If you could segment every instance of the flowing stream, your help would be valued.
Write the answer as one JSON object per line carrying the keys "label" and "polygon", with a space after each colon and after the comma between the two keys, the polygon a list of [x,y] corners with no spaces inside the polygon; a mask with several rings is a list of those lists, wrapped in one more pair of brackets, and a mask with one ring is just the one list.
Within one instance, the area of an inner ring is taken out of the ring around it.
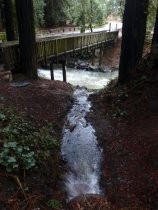
{"label": "flowing stream", "polygon": [[[73,85],[77,86],[77,85],[86,87],[89,89],[101,89],[105,87],[111,79],[115,79],[118,75],[118,71],[108,72],[105,73],[101,72],[94,72],[82,70],[78,70],[69,68],[67,70],[67,82],[68,82]],[[50,71],[48,70],[39,69],[39,76],[49,79],[51,78],[50,73]],[[61,81],[63,80],[62,75],[62,70],[58,69],[56,69],[55,68],[54,73],[55,80],[59,80]]]}
{"label": "flowing stream", "polygon": [[64,128],[63,140],[61,150],[62,155],[64,159],[67,163],[69,168],[69,172],[65,175],[65,185],[68,197],[69,200],[81,194],[100,194],[101,192],[99,185],[100,173],[100,169],[102,154],[101,150],[97,144],[97,138],[95,134],[95,131],[91,124],[87,122],[85,118],[86,114],[90,111],[91,104],[88,100],[89,92],[84,88],[77,88],[74,93],[75,102],[69,114],[68,113],[67,121]]}
{"label": "flowing stream", "polygon": [[[99,184],[100,178],[100,169],[102,157],[102,151],[97,142],[97,138],[94,129],[90,123],[86,121],[86,115],[90,110],[91,104],[88,98],[91,93],[86,88],[82,87],[83,88],[77,88],[74,92],[74,97],[75,101],[73,106],[68,115],[63,131],[63,137],[61,149],[61,153],[63,158],[66,162],[68,167],[68,171],[65,177],[64,183],[68,198],[70,200],[79,195],[84,194],[102,194]],[[110,80],[116,78],[119,72],[109,72],[105,73],[84,71],[84,70],[67,69],[67,81],[73,85],[85,86],[90,89],[100,89],[107,85]],[[50,79],[50,71],[44,70],[39,70],[39,75],[46,78]],[[62,70],[55,70],[55,79],[62,80]]]}

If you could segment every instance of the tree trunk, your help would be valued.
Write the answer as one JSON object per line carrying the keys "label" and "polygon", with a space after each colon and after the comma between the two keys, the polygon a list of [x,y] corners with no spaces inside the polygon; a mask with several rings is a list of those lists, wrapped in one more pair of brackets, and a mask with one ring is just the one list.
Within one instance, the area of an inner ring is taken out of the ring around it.
{"label": "tree trunk", "polygon": [[119,71],[119,83],[125,83],[129,78],[131,70],[134,69],[142,57],[144,44],[146,29],[147,13],[149,0],[127,0],[126,2],[124,15],[123,20],[122,38],[121,53]]}
{"label": "tree trunk", "polygon": [[0,0],[0,29],[1,31],[3,27],[2,16],[2,2]]}
{"label": "tree trunk", "polygon": [[4,15],[5,17],[4,12],[4,5],[3,0],[0,0],[0,14],[1,18],[0,16],[1,22],[1,26],[3,30],[5,27],[5,22],[4,18],[5,20]]}
{"label": "tree trunk", "polygon": [[81,33],[84,33],[85,31],[85,26],[86,22],[85,17],[85,4],[84,0],[81,1],[82,8],[81,21]]}
{"label": "tree trunk", "polygon": [[92,0],[90,0],[90,10],[91,12],[90,17],[90,21],[89,28],[90,26],[90,31],[93,32],[93,28],[92,24],[93,20],[92,21],[93,17],[93,4]]}
{"label": "tree trunk", "polygon": [[93,32],[93,27],[91,22],[89,26],[91,33]]}
{"label": "tree trunk", "polygon": [[27,75],[30,79],[36,79],[37,77],[37,68],[36,49],[35,31],[34,22],[34,16],[33,1],[31,0],[16,0],[16,5],[18,24],[19,37],[20,55],[20,66],[22,70],[23,73]]}
{"label": "tree trunk", "polygon": [[12,0],[4,0],[4,7],[5,19],[5,23],[6,33],[7,39],[8,41],[12,41],[15,40],[15,34],[14,27],[13,8]]}
{"label": "tree trunk", "polygon": [[81,16],[81,33],[84,33],[85,31],[85,16],[84,11]]}
{"label": "tree trunk", "polygon": [[55,25],[55,21],[53,17],[53,0],[45,0],[44,16],[45,23],[47,27],[53,27],[51,26]]}
{"label": "tree trunk", "polygon": [[151,49],[151,53],[153,57],[153,58],[158,60],[158,9],[157,7],[156,18],[155,24],[153,37],[152,42]]}

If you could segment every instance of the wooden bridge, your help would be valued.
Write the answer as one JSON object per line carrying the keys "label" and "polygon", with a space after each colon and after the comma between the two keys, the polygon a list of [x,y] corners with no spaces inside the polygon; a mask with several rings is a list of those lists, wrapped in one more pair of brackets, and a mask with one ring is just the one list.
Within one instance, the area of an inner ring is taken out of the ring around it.
{"label": "wooden bridge", "polygon": [[[54,36],[47,38],[41,38],[37,39],[36,44],[36,48],[37,60],[38,62],[43,61],[46,63],[50,63],[54,59],[63,58],[68,54],[74,54],[77,52],[81,52],[88,49],[88,50],[103,47],[107,45],[117,39],[118,33],[118,31],[110,32],[102,31],[102,32],[79,34],[66,35],[58,36]],[[19,64],[19,45],[18,41],[12,41],[10,42],[4,42],[0,44],[0,48],[1,52],[2,60],[6,67],[9,69]]]}

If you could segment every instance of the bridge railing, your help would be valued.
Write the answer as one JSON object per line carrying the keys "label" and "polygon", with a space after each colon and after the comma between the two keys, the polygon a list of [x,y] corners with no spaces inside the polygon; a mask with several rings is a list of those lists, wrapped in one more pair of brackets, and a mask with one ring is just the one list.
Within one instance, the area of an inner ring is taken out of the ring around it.
{"label": "bridge railing", "polygon": [[[67,53],[73,52],[76,50],[81,50],[87,47],[98,45],[105,42],[112,41],[117,38],[118,34],[118,31],[111,32],[107,32],[103,31],[101,32],[91,33],[67,35],[63,36],[55,37],[43,38],[37,39],[36,43],[36,47],[37,61],[50,59],[51,58],[66,54]],[[14,41],[10,42],[4,42],[0,44],[0,47],[3,61],[7,67],[18,64],[19,62],[19,45],[18,41]]]}

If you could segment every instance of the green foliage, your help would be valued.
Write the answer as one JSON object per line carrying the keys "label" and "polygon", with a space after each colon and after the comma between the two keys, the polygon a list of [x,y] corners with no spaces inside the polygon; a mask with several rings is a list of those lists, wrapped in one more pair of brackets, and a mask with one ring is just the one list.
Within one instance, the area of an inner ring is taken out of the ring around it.
{"label": "green foliage", "polygon": [[123,16],[124,8],[125,4],[125,0],[110,0],[105,2],[104,0],[104,11],[107,18],[109,15],[110,15],[118,17],[118,16],[122,18]]}
{"label": "green foliage", "polygon": [[86,21],[89,26],[92,25],[102,25],[103,23],[103,11],[99,4],[96,0],[90,0],[88,9],[87,10]]}
{"label": "green foliage", "polygon": [[67,7],[66,13],[70,21],[80,26],[82,27],[80,28],[85,28],[85,26],[92,27],[90,26],[98,25],[102,25],[104,21],[104,16],[103,11],[102,4],[98,3],[100,2],[96,0],[82,0],[78,1],[74,0],[70,0],[69,3],[69,7]]}
{"label": "green foliage", "polygon": [[4,32],[0,33],[0,40],[5,41],[6,41],[6,33],[2,33]]}
{"label": "green foliage", "polygon": [[58,210],[60,210],[62,207],[61,203],[57,200],[55,199],[51,199],[53,200],[49,200],[47,203],[48,207]]}
{"label": "green foliage", "polygon": [[20,168],[26,169],[27,170],[35,166],[36,164],[35,156],[33,151],[30,151],[30,148],[27,146],[20,145],[15,141],[11,141],[13,142],[6,142],[4,143],[2,148],[2,152],[0,152],[0,164],[4,166],[5,166],[7,171],[10,172],[17,170]]}
{"label": "green foliage", "polygon": [[147,26],[147,30],[149,30],[149,31],[154,29],[156,15],[156,11],[158,6],[158,0],[149,0],[149,6],[148,13]]}
{"label": "green foliage", "polygon": [[[124,8],[125,0],[107,0],[109,1],[103,0],[33,0],[34,5],[35,17],[35,22],[37,27],[42,27],[44,24],[49,27],[66,24],[64,23],[68,20],[72,23],[76,24],[80,26],[85,25],[89,27],[91,23],[93,26],[97,25],[101,25],[105,22],[105,18],[110,15],[118,16],[122,16]],[[13,0],[14,6],[14,19],[15,25],[17,25],[16,21],[15,0]],[[153,1],[157,1],[155,0],[150,0]]]}
{"label": "green foliage", "polygon": [[61,25],[59,24],[63,25],[66,21],[67,19],[67,15],[66,12],[69,2],[69,0],[45,0],[46,5],[45,6],[45,22],[46,26],[51,27],[57,25]]}
{"label": "green foliage", "polygon": [[35,16],[35,20],[36,26],[42,26],[44,23],[44,7],[45,5],[44,0],[33,0],[34,6]]}
{"label": "green foliage", "polygon": [[52,125],[48,124],[38,129],[30,123],[25,120],[20,116],[15,113],[11,108],[6,110],[0,110],[0,164],[6,167],[7,172],[13,171],[17,171],[22,169],[28,170],[32,168],[41,164],[49,159],[52,152],[54,152],[58,149],[59,145],[57,141],[53,136],[55,135],[53,131]]}

